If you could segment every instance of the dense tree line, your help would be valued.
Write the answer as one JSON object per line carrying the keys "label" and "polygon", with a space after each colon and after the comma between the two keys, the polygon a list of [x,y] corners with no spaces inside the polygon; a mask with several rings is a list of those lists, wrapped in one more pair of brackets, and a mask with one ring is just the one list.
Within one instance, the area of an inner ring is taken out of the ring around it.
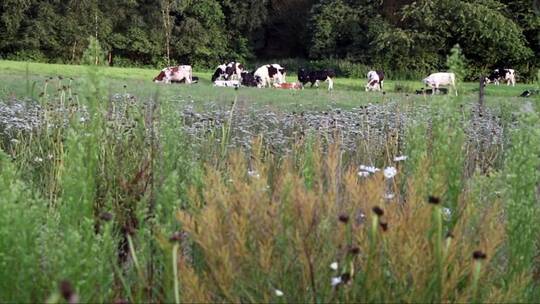
{"label": "dense tree line", "polygon": [[101,64],[162,66],[171,63],[189,63],[202,67],[210,67],[220,62],[233,59],[248,61],[267,58],[300,58],[312,60],[335,59],[397,71],[416,70],[425,71],[443,69],[450,50],[456,43],[461,46],[472,74],[497,66],[511,66],[531,74],[540,64],[540,13],[532,0],[254,0],[0,0],[0,56],[4,58],[77,63],[81,62],[91,36],[98,40],[103,51]]}

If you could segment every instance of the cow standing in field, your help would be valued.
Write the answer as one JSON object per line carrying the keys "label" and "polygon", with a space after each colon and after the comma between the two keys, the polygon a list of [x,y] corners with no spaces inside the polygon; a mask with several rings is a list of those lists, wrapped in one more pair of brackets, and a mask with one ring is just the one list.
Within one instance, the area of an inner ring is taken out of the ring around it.
{"label": "cow standing in field", "polygon": [[227,64],[223,64],[218,66],[211,78],[212,82],[214,82],[217,80],[240,80],[242,72],[244,71],[244,67],[241,63],[235,62],[234,61]]}
{"label": "cow standing in field", "polygon": [[311,82],[311,87],[315,86],[318,87],[320,81],[328,81],[328,91],[333,90],[333,78],[335,78],[335,72],[329,69],[314,71],[308,71],[302,67],[298,72],[298,79],[301,84],[304,85]]}
{"label": "cow standing in field", "polygon": [[192,67],[189,65],[181,65],[179,66],[169,67],[162,69],[158,75],[153,79],[154,82],[159,83],[164,83],[168,84],[174,82],[180,83],[184,81],[187,85],[192,83]]}
{"label": "cow standing in field", "polygon": [[278,64],[269,64],[263,66],[259,68],[255,71],[254,75],[260,78],[261,83],[261,87],[271,87],[274,83],[278,83],[278,84],[286,82],[285,80],[286,70]]}
{"label": "cow standing in field", "polygon": [[366,92],[369,91],[379,91],[383,90],[383,86],[384,80],[385,79],[384,72],[380,70],[379,71],[371,70],[373,71],[369,71],[367,75],[368,81],[365,87]]}
{"label": "cow standing in field", "polygon": [[434,95],[436,91],[438,91],[440,86],[449,86],[455,91],[456,97],[458,94],[455,84],[455,74],[453,73],[441,72],[438,73],[434,73],[423,79],[423,83],[427,86],[430,86],[432,89],[432,95]]}
{"label": "cow standing in field", "polygon": [[515,70],[513,69],[506,69],[500,68],[502,69],[495,69],[486,79],[486,83],[488,84],[492,82],[496,85],[500,85],[500,81],[506,81],[508,86],[510,85],[515,86],[516,82],[515,74]]}

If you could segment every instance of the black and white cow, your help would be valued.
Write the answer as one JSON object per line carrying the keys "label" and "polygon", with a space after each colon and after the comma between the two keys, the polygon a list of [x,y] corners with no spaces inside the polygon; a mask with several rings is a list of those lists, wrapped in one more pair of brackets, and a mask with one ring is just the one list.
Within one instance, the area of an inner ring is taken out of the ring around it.
{"label": "black and white cow", "polygon": [[367,75],[368,81],[365,87],[366,92],[369,91],[379,91],[383,90],[383,86],[384,80],[385,79],[384,72],[381,70],[377,71],[373,70],[369,71]]}
{"label": "black and white cow", "polygon": [[278,64],[268,64],[258,68],[253,75],[260,78],[260,87],[271,87],[275,83],[280,84],[286,82],[285,79],[286,73],[286,69],[282,67]]}
{"label": "black and white cow", "polygon": [[319,70],[313,71],[309,71],[303,68],[298,71],[298,81],[304,85],[311,82],[311,87],[315,86],[318,87],[320,81],[328,81],[328,90],[333,90],[333,78],[335,78],[335,72],[330,69]]}
{"label": "black and white cow", "polygon": [[243,64],[234,61],[227,64],[225,64],[219,65],[212,76],[211,80],[214,82],[217,80],[240,80],[241,76],[241,74],[244,70],[244,68]]}
{"label": "black and white cow", "polygon": [[183,82],[187,84],[192,84],[192,67],[189,65],[180,65],[178,66],[167,67],[161,70],[159,74],[153,79],[154,82],[159,83],[165,83],[167,84],[175,82],[178,83]]}
{"label": "black and white cow", "polygon": [[515,70],[511,69],[497,68],[498,69],[494,69],[492,73],[486,78],[486,83],[488,84],[492,82],[496,85],[500,85],[500,81],[506,81],[508,86],[510,85],[515,86],[516,82],[515,74]]}
{"label": "black and white cow", "polygon": [[251,87],[260,87],[262,82],[262,81],[259,76],[255,76],[253,72],[242,72],[241,75],[241,84],[242,86]]}

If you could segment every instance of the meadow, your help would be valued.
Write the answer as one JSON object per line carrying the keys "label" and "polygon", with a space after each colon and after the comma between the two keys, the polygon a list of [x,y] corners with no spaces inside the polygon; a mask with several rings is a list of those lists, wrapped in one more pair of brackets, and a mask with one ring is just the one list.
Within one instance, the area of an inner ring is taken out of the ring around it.
{"label": "meadow", "polygon": [[540,298],[540,238],[538,205],[540,194],[540,135],[539,98],[517,98],[525,89],[538,88],[538,84],[519,84],[515,87],[487,86],[485,104],[478,104],[478,83],[459,84],[460,96],[416,96],[413,91],[422,87],[420,81],[386,81],[386,93],[363,92],[364,79],[336,79],[334,92],[322,88],[297,91],[245,88],[237,90],[211,87],[209,70],[194,73],[202,82],[192,85],[159,85],[151,82],[156,70],[107,68],[0,61],[0,302],[94,302],[136,303],[141,302],[314,302],[531,302]]}

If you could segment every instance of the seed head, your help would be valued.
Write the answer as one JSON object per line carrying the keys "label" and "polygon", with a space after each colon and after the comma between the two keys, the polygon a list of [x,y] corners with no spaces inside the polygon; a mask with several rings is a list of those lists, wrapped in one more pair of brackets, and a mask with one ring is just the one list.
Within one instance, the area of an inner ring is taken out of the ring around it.
{"label": "seed head", "polygon": [[352,255],[356,255],[360,254],[360,248],[358,246],[354,246],[349,248],[349,253]]}
{"label": "seed head", "polygon": [[384,214],[383,208],[382,210],[379,206],[376,206],[372,208],[372,211],[378,216],[383,216]]}
{"label": "seed head", "polygon": [[63,298],[67,301],[73,296],[74,292],[72,285],[68,280],[64,280],[59,283],[59,291]]}
{"label": "seed head", "polygon": [[483,260],[487,258],[487,255],[483,252],[479,250],[473,252],[473,259],[476,260]]}
{"label": "seed head", "polygon": [[350,281],[351,277],[350,273],[346,272],[347,273],[343,273],[340,278],[341,278],[341,282],[344,284],[348,283]]}
{"label": "seed head", "polygon": [[388,223],[384,222],[381,221],[379,224],[382,230],[385,232],[388,230]]}
{"label": "seed head", "polygon": [[181,232],[177,231],[178,232],[174,232],[169,239],[172,242],[180,242],[182,240],[183,236]]}
{"label": "seed head", "polygon": [[433,196],[430,195],[428,198],[428,203],[432,204],[437,205],[440,203],[440,198]]}
{"label": "seed head", "polygon": [[347,224],[349,220],[349,215],[345,214],[340,214],[338,217],[339,221],[345,224]]}
{"label": "seed head", "polygon": [[111,213],[107,212],[102,212],[99,217],[102,220],[107,222],[112,220],[113,219],[113,215]]}

